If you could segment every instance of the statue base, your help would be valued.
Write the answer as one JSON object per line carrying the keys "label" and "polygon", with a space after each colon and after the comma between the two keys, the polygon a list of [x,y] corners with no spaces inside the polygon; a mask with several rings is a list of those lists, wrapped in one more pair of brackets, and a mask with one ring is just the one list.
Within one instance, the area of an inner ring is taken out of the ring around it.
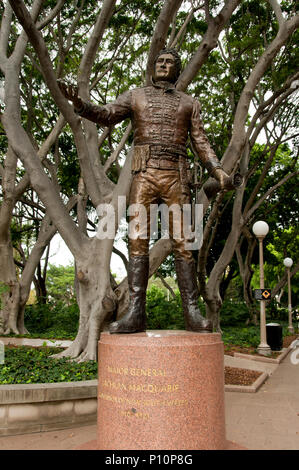
{"label": "statue base", "polygon": [[226,441],[225,430],[224,386],[224,353],[220,333],[204,334],[179,330],[149,330],[143,333],[110,335],[106,332],[102,332],[99,343],[98,410],[98,432],[96,440],[79,447],[79,449],[118,450],[221,450],[242,449],[239,445]]}

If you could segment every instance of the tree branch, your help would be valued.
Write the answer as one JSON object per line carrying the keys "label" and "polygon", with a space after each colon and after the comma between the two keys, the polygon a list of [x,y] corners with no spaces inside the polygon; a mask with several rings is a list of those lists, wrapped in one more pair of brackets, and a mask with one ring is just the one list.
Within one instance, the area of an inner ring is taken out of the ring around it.
{"label": "tree branch", "polygon": [[270,188],[269,189],[259,200],[247,213],[246,216],[246,222],[249,221],[253,214],[261,205],[267,198],[270,195],[277,189],[281,186],[291,178],[299,173],[298,171],[288,174],[280,181],[275,185]]}
{"label": "tree branch", "polygon": [[246,144],[246,136],[245,125],[248,114],[249,105],[253,96],[254,90],[272,61],[279,51],[284,43],[288,40],[299,24],[299,14],[284,23],[283,28],[280,28],[276,37],[263,53],[252,71],[246,84],[243,90],[239,101],[237,107],[234,120],[232,136],[229,144],[222,159],[222,165],[229,174],[240,157]]}
{"label": "tree branch", "polygon": [[26,32],[39,58],[44,78],[47,85],[57,105],[70,125],[74,134],[75,141],[78,152],[79,160],[85,182],[87,186],[87,190],[96,208],[102,200],[101,188],[96,180],[90,159],[87,157],[89,153],[81,127],[81,121],[79,117],[75,115],[73,108],[68,102],[60,90],[58,86],[50,57],[41,33],[37,29],[31,17],[22,0],[9,0],[14,11]]}
{"label": "tree branch", "polygon": [[82,94],[83,99],[89,99],[89,81],[91,70],[97,51],[99,45],[103,36],[103,34],[113,13],[114,8],[115,6],[116,0],[104,0],[101,10],[101,12],[98,16],[97,20],[91,35],[89,38],[86,48],[79,67],[78,76],[79,93]]}
{"label": "tree branch", "polygon": [[[6,3],[5,9],[4,12],[1,23],[0,36],[0,63],[5,64],[7,60],[7,52],[8,42],[10,31],[12,16],[12,9],[9,3]],[[2,66],[0,70],[4,71]]]}
{"label": "tree branch", "polygon": [[149,84],[150,82],[150,78],[153,74],[154,61],[159,51],[165,47],[166,40],[169,26],[172,20],[175,13],[179,8],[183,0],[166,0],[163,6],[157,21],[151,42],[148,58],[146,70],[146,83]]}
{"label": "tree branch", "polygon": [[177,85],[177,89],[184,91],[194,78],[207,58],[211,50],[217,46],[217,42],[219,35],[229,20],[233,12],[241,2],[241,0],[228,0],[220,12],[215,18],[211,18],[208,24],[208,28],[203,38],[197,51],[190,61],[188,65],[180,76]]}
{"label": "tree branch", "polygon": [[281,8],[277,0],[268,0],[268,1],[272,8],[274,12],[280,27],[282,27],[284,24],[286,20],[284,19]]}
{"label": "tree branch", "polygon": [[41,19],[42,20],[38,22],[37,27],[37,28],[41,30],[42,29],[50,23],[61,10],[64,4],[65,4],[65,0],[58,0],[57,4],[56,5],[45,18]]}
{"label": "tree branch", "polygon": [[113,247],[112,251],[120,257],[123,262],[126,269],[127,271],[128,269],[128,261],[125,255],[119,250],[115,247]]}
{"label": "tree branch", "polygon": [[176,299],[176,297],[175,293],[171,287],[164,278],[159,272],[158,270],[155,274],[161,281],[164,286],[170,293],[173,299]]}
{"label": "tree branch", "polygon": [[125,131],[120,142],[114,151],[107,160],[104,165],[104,170],[106,174],[112,165],[117,159],[120,153],[124,147],[127,140],[132,130],[132,127],[131,122],[127,127],[126,131]]}

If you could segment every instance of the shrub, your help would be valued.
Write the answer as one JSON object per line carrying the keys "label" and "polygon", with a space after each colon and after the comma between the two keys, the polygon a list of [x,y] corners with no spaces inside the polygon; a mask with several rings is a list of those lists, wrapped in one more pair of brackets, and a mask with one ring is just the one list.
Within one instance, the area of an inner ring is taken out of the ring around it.
{"label": "shrub", "polygon": [[153,284],[147,292],[146,309],[148,318],[147,325],[147,329],[184,329],[184,321],[182,311],[180,295],[178,291],[176,291],[176,300],[172,296],[168,301],[165,291]]}
{"label": "shrub", "polygon": [[257,347],[260,342],[260,331],[259,327],[253,326],[248,327],[242,327],[244,328],[236,327],[227,327],[223,328],[222,335],[222,340],[224,344],[229,344],[241,346],[246,347],[251,347],[249,346]]}
{"label": "shrub", "polygon": [[66,382],[97,379],[97,361],[90,361],[79,363],[72,361],[67,358],[50,358],[51,355],[61,351],[61,348],[46,347],[32,348],[24,346],[16,348],[5,347],[5,361],[0,370],[0,384],[18,384],[41,383]]}
{"label": "shrub", "polygon": [[78,329],[79,317],[79,308],[75,300],[68,305],[62,301],[54,302],[56,303],[51,302],[43,305],[35,304],[26,307],[24,319],[25,325],[32,336],[39,335],[37,336],[52,338],[66,338],[73,339],[76,335]]}
{"label": "shrub", "polygon": [[239,301],[241,302],[233,302],[229,300],[224,300],[220,313],[220,319],[221,327],[228,326],[240,325],[244,325],[247,319],[249,318],[250,314],[245,302]]}

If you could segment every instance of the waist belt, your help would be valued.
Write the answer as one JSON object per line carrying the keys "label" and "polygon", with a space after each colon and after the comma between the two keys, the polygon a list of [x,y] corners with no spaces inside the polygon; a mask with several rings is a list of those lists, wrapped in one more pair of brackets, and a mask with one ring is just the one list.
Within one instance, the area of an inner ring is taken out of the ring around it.
{"label": "waist belt", "polygon": [[146,168],[166,169],[171,170],[171,169],[175,170],[179,170],[179,159],[175,160],[164,158],[151,157],[146,163]]}
{"label": "waist belt", "polygon": [[149,143],[150,151],[151,155],[172,155],[177,157],[181,155],[187,157],[187,152],[185,146],[180,145],[168,144],[161,144]]}
{"label": "waist belt", "polygon": [[147,167],[165,169],[171,169],[180,170],[179,162],[181,159],[186,160],[187,155],[186,150],[183,146],[177,146],[157,144],[145,144],[141,145],[135,145],[133,157],[132,162],[132,171],[133,173],[141,171],[145,171]]}

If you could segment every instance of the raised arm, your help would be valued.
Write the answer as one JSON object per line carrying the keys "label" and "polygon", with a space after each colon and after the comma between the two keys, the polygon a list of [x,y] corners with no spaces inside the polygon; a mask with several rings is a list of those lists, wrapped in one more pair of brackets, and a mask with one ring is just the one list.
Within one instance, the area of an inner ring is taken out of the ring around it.
{"label": "raised arm", "polygon": [[78,94],[78,89],[76,86],[67,84],[59,79],[58,84],[65,97],[73,102],[76,113],[89,120],[104,126],[108,126],[113,125],[127,118],[131,117],[131,92],[129,91],[122,94],[112,103],[107,104],[103,106],[99,106],[92,103],[83,101]]}

